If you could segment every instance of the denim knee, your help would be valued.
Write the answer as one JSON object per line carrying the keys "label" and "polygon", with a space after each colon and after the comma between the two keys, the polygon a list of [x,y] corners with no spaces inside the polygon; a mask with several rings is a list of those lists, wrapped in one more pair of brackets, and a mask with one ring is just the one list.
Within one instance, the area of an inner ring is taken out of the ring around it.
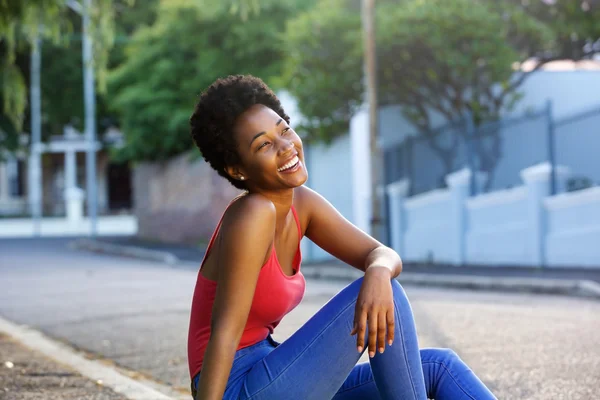
{"label": "denim knee", "polygon": [[345,290],[349,290],[356,295],[354,297],[358,297],[364,278],[365,277],[360,277],[348,285]]}
{"label": "denim knee", "polygon": [[461,361],[459,356],[454,350],[447,348],[427,348],[421,350],[421,356],[423,362],[433,362],[441,364],[446,366],[450,366],[456,362]]}
{"label": "denim knee", "polygon": [[[402,304],[407,304],[408,300],[407,296],[403,288],[399,282],[395,279],[391,279],[391,281],[393,292],[394,302],[399,306]],[[364,277],[360,277],[347,286],[345,290],[350,290],[357,298],[364,279]]]}
{"label": "denim knee", "polygon": [[396,279],[392,279],[391,281],[393,292],[394,302],[398,304],[399,302],[403,303],[408,302],[407,296],[402,286]]}

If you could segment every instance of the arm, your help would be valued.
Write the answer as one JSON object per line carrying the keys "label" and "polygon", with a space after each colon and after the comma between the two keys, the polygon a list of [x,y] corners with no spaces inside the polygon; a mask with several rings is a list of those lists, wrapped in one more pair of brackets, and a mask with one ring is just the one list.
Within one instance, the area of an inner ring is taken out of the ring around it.
{"label": "arm", "polygon": [[275,209],[273,204],[268,200],[259,196],[250,196],[231,209],[231,214],[223,222],[220,247],[218,251],[219,272],[217,288],[211,323],[211,336],[206,351],[199,385],[197,398],[203,400],[216,400],[222,398],[229,376],[234,356],[245,326],[251,305],[260,271],[271,244],[275,227]]}
{"label": "arm", "polygon": [[305,235],[321,248],[342,261],[358,269],[366,272],[370,267],[384,267],[389,269],[392,277],[397,277],[402,269],[402,263],[400,257],[395,251],[379,242],[355,226],[341,215],[327,200],[311,189],[303,186],[299,192],[303,207],[307,208],[308,220]]}
{"label": "arm", "polygon": [[354,326],[350,334],[357,334],[357,349],[360,354],[365,346],[365,333],[368,325],[369,329],[368,342],[369,356],[373,357],[377,349],[382,353],[385,348],[385,339],[386,335],[390,346],[394,339],[394,308],[392,291],[390,279],[399,275],[402,269],[402,263],[398,254],[362,231],[348,221],[324,198],[309,188],[302,187],[300,200],[307,210],[308,221],[305,235],[320,247],[335,257],[366,273],[356,302]]}

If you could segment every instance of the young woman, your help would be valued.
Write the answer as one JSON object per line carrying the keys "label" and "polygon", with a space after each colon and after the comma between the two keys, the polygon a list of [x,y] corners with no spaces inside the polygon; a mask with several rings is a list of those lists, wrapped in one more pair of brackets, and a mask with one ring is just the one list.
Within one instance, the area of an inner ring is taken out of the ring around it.
{"label": "young woman", "polygon": [[[351,224],[325,199],[304,185],[307,176],[301,139],[289,125],[290,121],[274,93],[259,78],[238,75],[217,80],[202,94],[191,118],[191,134],[203,156],[218,173],[244,192],[229,204],[214,233],[199,271],[192,304],[188,343],[188,357],[194,398],[204,400],[230,399],[277,400],[349,400],[362,399],[407,400],[432,398],[443,400],[494,400],[493,395],[455,353],[447,349],[419,349],[411,307],[404,291],[395,279],[401,272],[402,262],[397,254]],[[301,272],[300,240],[305,236],[340,260],[364,272],[364,276],[343,289],[301,328],[283,343],[276,343],[270,336],[282,318],[301,302],[306,283]],[[356,365],[364,350],[369,352],[370,362]]]}

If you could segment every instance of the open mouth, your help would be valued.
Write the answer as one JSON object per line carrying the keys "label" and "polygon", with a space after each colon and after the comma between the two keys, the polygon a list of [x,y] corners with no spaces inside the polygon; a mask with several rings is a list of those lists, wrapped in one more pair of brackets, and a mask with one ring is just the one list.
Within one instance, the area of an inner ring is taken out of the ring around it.
{"label": "open mouth", "polygon": [[278,172],[283,172],[290,171],[297,167],[300,161],[298,157],[299,156],[294,156],[291,160],[284,165],[282,167],[278,168]]}

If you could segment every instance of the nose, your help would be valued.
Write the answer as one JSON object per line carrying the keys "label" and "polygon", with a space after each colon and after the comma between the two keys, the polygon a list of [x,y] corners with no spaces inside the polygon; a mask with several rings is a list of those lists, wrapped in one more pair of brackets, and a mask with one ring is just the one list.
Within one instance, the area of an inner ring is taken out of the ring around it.
{"label": "nose", "polygon": [[286,140],[282,139],[279,150],[279,155],[283,156],[286,155],[291,152],[294,148],[294,143],[290,140]]}

